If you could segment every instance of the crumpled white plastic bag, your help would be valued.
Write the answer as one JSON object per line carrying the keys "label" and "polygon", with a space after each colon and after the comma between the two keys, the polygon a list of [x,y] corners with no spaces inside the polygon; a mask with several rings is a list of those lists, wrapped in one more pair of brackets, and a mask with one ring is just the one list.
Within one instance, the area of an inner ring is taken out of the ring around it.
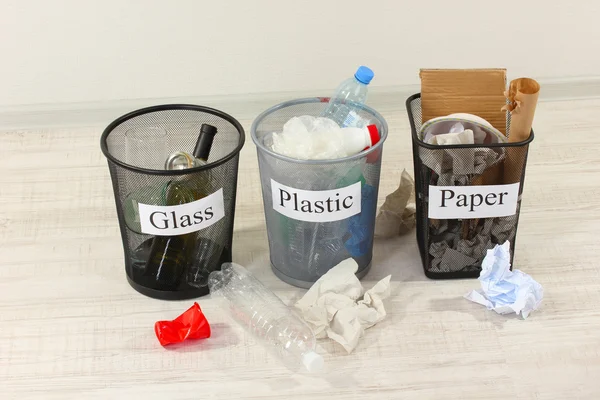
{"label": "crumpled white plastic bag", "polygon": [[355,274],[358,269],[358,264],[350,258],[343,261],[321,277],[295,305],[304,319],[313,330],[317,338],[329,337],[339,343],[350,353],[357,345],[365,330],[371,327],[385,318],[386,312],[382,301],[390,295],[390,286],[391,274],[383,279],[370,289],[365,292],[359,280]]}
{"label": "crumpled white plastic bag", "polygon": [[272,151],[286,156],[304,160],[331,159],[343,158],[349,155],[344,147],[345,133],[344,129],[350,128],[342,128],[334,121],[328,118],[304,115],[297,117],[293,117],[284,124],[282,132],[278,133],[274,132],[272,136]]}
{"label": "crumpled white plastic bag", "polygon": [[510,271],[510,242],[506,241],[503,245],[496,245],[494,249],[488,250],[482,264],[482,270],[479,279],[481,286],[481,291],[474,290],[464,296],[467,300],[486,306],[489,310],[493,310],[499,314],[507,314],[514,313],[519,314],[525,319],[529,314],[540,306],[543,298],[543,287],[531,277],[519,270]]}

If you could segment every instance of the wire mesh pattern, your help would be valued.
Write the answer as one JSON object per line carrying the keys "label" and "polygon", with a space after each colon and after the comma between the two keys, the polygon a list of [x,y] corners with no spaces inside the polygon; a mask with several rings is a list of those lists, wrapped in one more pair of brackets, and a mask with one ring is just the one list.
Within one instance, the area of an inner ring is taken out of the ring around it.
{"label": "wire mesh pattern", "polygon": [[[373,110],[363,106],[359,113],[360,117],[377,126],[382,138],[377,145],[357,155],[337,160],[297,160],[275,154],[269,149],[272,132],[281,132],[284,124],[292,117],[303,115],[320,116],[327,104],[323,98],[312,98],[291,101],[276,106],[262,114],[256,119],[252,127],[252,136],[257,148],[267,229],[272,267],[275,274],[284,281],[299,287],[309,287],[321,276],[344,259],[353,257],[359,265],[357,276],[363,277],[371,265],[374,230],[383,144],[387,136],[387,126],[385,120]],[[328,222],[308,222],[287,217],[274,209],[271,180],[292,188],[313,191],[340,189],[361,182],[361,213],[343,220]]]}
{"label": "wire mesh pattern", "polygon": [[[151,297],[166,299],[181,299],[198,297],[208,293],[207,279],[210,272],[219,268],[222,263],[232,261],[232,241],[235,207],[239,154],[244,142],[244,131],[240,124],[230,116],[217,110],[194,105],[164,105],[135,111],[116,120],[104,131],[101,141],[101,147],[108,160],[124,250],[126,274],[131,285],[140,292]],[[225,216],[217,222],[199,231],[177,236],[155,236],[141,232],[138,204],[143,204],[163,206],[185,204],[202,198],[219,190],[223,191]],[[206,165],[199,167],[175,171],[164,170],[164,163],[168,154],[177,151],[192,153],[203,123],[213,125],[218,129]],[[135,148],[127,137],[134,132],[143,132],[143,147]],[[177,249],[176,256],[168,259],[166,251],[160,260],[155,263],[156,249]],[[149,138],[148,132],[163,131],[165,137],[161,144],[150,146],[155,137]],[[177,203],[170,203],[174,197]]]}
{"label": "wire mesh pattern", "polygon": [[[511,247],[511,264],[514,251],[529,143],[533,140],[533,130],[528,141],[516,143],[499,143],[488,145],[463,145],[435,146],[424,143],[418,136],[422,123],[421,104],[420,93],[407,98],[406,104],[412,132],[417,216],[417,240],[425,273],[429,278],[438,279],[467,278],[478,277],[481,270],[481,264],[487,250],[508,240]],[[505,183],[520,183],[516,214],[504,217],[469,219],[429,219],[429,189],[434,186],[468,186]],[[474,160],[473,170],[463,174],[452,174],[440,173],[440,162],[454,164],[459,160]],[[507,114],[507,122],[510,122],[510,114]],[[506,131],[510,134],[509,124]]]}

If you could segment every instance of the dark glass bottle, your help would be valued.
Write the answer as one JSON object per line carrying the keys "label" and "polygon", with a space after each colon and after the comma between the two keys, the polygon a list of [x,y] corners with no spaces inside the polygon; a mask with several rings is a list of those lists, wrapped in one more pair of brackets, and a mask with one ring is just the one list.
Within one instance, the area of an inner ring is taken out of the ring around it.
{"label": "dark glass bottle", "polygon": [[180,151],[172,153],[165,162],[165,169],[170,170],[177,170],[191,168],[205,165],[207,162],[217,128],[211,125],[206,124],[202,124],[199,136],[192,154],[186,152]]}
{"label": "dark glass bottle", "polygon": [[[149,287],[159,290],[175,290],[179,287],[187,267],[189,258],[195,247],[195,233],[174,236],[156,236],[152,241],[144,275],[146,283]],[[198,173],[184,176],[180,179],[174,179],[168,185],[166,192],[166,204],[170,206],[184,204],[201,199],[211,192],[209,171],[205,171]],[[201,162],[197,165],[189,165],[192,167],[206,164],[217,128],[203,123],[193,154],[194,164]],[[168,162],[183,151],[172,154],[167,161],[166,167],[170,166]],[[179,167],[167,169],[184,169]]]}

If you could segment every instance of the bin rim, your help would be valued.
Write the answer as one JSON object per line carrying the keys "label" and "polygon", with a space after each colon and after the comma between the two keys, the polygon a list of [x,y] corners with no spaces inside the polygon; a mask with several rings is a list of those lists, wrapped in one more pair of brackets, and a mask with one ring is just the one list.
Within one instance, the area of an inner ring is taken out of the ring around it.
{"label": "bin rim", "polygon": [[409,124],[410,122],[412,140],[420,147],[432,150],[457,149],[474,148],[497,148],[520,147],[527,145],[534,140],[534,132],[532,127],[529,137],[523,141],[517,142],[513,142],[482,144],[463,144],[441,145],[436,145],[427,143],[420,139],[416,127],[412,110],[411,103],[415,100],[421,98],[421,93],[415,93],[407,98],[405,104],[409,118]]}
{"label": "bin rim", "polygon": [[278,110],[294,105],[312,103],[324,103],[329,101],[330,97],[308,97],[285,101],[269,108],[258,115],[253,122],[251,128],[251,136],[254,143],[258,149],[267,153],[271,156],[287,162],[308,165],[314,165],[333,164],[356,160],[365,157],[381,148],[387,138],[388,132],[388,126],[386,121],[380,113],[367,105],[349,102],[355,106],[370,113],[378,119],[382,129],[380,133],[380,139],[378,143],[368,149],[353,155],[341,158],[334,159],[312,160],[305,160],[289,157],[275,152],[267,148],[258,138],[256,134],[256,129],[259,123],[268,115]]}
{"label": "bin rim", "polygon": [[[239,154],[245,142],[245,133],[241,124],[233,117],[226,113],[216,109],[204,106],[189,104],[165,104],[146,107],[132,111],[119,117],[109,124],[104,130],[101,136],[101,150],[105,157],[110,161],[130,171],[152,175],[170,176],[175,175],[184,175],[210,169],[223,164],[230,160]],[[107,138],[114,129],[126,121],[138,116],[155,112],[170,110],[184,110],[199,111],[220,117],[232,124],[241,136],[238,145],[229,154],[217,160],[198,167],[189,168],[178,170],[163,170],[151,169],[134,166],[118,159],[109,152],[107,142]]]}

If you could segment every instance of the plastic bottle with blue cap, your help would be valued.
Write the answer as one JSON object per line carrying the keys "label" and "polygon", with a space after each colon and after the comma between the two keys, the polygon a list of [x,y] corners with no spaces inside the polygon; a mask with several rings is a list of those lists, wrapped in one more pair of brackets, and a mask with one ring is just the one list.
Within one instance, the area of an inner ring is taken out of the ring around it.
{"label": "plastic bottle with blue cap", "polygon": [[359,107],[366,102],[368,90],[368,86],[374,76],[373,70],[365,66],[360,66],[357,70],[354,76],[342,82],[338,87],[334,94],[330,99],[329,103],[322,116],[332,119],[341,127],[364,127],[368,125],[368,121],[360,117],[360,111]]}

